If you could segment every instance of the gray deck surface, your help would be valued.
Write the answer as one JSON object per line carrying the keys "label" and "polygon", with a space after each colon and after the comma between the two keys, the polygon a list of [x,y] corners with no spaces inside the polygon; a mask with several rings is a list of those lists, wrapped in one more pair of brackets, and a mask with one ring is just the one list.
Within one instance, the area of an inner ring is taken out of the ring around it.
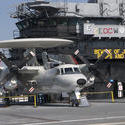
{"label": "gray deck surface", "polygon": [[89,107],[71,107],[68,105],[57,105],[43,106],[39,106],[36,108],[35,108],[32,106],[19,106],[15,105],[8,107],[0,108],[0,125],[125,125],[125,103],[105,103],[101,102],[97,103],[93,102]]}

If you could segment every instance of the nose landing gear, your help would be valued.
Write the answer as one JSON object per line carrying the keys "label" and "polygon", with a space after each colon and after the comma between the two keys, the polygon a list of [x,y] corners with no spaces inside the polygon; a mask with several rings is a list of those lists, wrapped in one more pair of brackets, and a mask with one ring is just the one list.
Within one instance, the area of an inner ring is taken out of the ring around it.
{"label": "nose landing gear", "polygon": [[73,108],[75,106],[78,107],[80,103],[80,101],[81,95],[79,90],[77,88],[72,94],[70,100],[71,100],[71,104]]}
{"label": "nose landing gear", "polygon": [[87,96],[81,96],[80,90],[78,87],[72,94],[70,99],[72,100],[70,100],[71,102],[72,107],[76,106],[77,107],[81,106],[80,107],[90,106],[90,105],[86,97]]}

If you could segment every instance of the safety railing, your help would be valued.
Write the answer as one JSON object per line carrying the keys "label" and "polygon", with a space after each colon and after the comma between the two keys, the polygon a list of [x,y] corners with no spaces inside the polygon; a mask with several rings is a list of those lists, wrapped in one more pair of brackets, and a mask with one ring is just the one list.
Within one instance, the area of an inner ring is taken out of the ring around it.
{"label": "safety railing", "polygon": [[111,94],[111,99],[113,104],[115,102],[114,95],[113,91],[106,91],[104,92],[83,92],[80,94],[85,95],[90,95],[103,94]]}
{"label": "safety railing", "polygon": [[1,96],[0,99],[7,99],[11,100],[14,99],[18,99],[28,97],[34,97],[34,106],[36,109],[37,105],[36,95],[24,95],[22,96],[8,96],[4,97],[6,96]]}

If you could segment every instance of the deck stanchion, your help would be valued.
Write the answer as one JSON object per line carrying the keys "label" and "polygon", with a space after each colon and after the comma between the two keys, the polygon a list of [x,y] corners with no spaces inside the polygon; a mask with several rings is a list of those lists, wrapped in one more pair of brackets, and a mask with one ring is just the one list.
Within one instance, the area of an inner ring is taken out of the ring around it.
{"label": "deck stanchion", "polygon": [[114,103],[115,102],[114,97],[113,91],[111,91],[112,102]]}
{"label": "deck stanchion", "polygon": [[34,95],[34,106],[36,109],[36,95]]}

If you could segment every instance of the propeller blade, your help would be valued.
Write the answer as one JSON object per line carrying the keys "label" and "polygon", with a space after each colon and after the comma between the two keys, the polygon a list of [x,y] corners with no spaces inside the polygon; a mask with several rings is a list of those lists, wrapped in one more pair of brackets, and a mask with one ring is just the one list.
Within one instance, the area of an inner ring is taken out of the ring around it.
{"label": "propeller blade", "polygon": [[17,77],[18,69],[24,67],[22,66],[26,65],[27,61],[28,61],[34,57],[35,55],[33,51],[29,51],[28,53],[23,59],[20,64],[19,66],[18,64],[18,66],[6,58],[4,54],[0,52],[0,56],[1,60],[5,63],[8,68],[9,71],[0,82],[2,83],[0,84],[4,86],[8,80],[9,82],[13,77]]}
{"label": "propeller blade", "polygon": [[111,53],[106,49],[100,58],[96,61],[94,65],[90,65],[90,62],[84,57],[80,55],[79,50],[76,50],[74,54],[75,55],[79,58],[80,58],[80,60],[84,63],[85,63],[88,68],[91,74],[92,73],[93,74],[105,82],[107,82],[107,80],[103,73],[99,70],[98,71],[98,67],[107,55]]}
{"label": "propeller blade", "polygon": [[110,50],[106,49],[105,50],[101,56],[95,63],[96,64],[94,64],[96,68],[100,65],[107,55],[111,53],[108,51]]}
{"label": "propeller blade", "polygon": [[4,53],[0,52],[0,56],[1,60],[5,63],[9,71],[8,70],[8,74],[7,72],[6,75],[2,78],[0,82],[1,84],[2,85],[3,85],[13,77],[14,77],[18,70],[18,69],[17,65],[16,65],[5,56]]}
{"label": "propeller blade", "polygon": [[5,83],[11,79],[14,75],[13,73],[9,73],[0,81],[1,85],[5,85]]}
{"label": "propeller blade", "polygon": [[78,57],[81,61],[87,65],[87,67],[90,67],[90,64],[88,60],[82,56],[81,57],[80,53],[78,49],[74,52],[74,55]]}
{"label": "propeller blade", "polygon": [[0,56],[1,60],[5,63],[9,70],[11,69],[14,64],[14,63],[7,59],[7,57],[1,52],[0,51]]}
{"label": "propeller blade", "polygon": [[24,66],[25,66],[28,61],[32,59],[35,55],[36,54],[32,51],[29,51],[27,55],[26,55],[18,66],[19,69],[20,67],[20,69]]}

